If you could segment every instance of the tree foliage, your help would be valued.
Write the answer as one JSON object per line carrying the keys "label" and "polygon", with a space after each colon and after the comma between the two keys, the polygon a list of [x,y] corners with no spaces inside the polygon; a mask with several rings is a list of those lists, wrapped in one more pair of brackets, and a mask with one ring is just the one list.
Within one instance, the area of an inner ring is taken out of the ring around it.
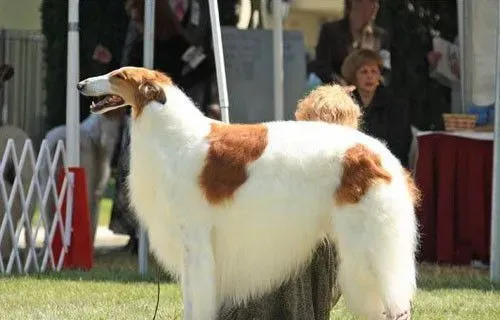
{"label": "tree foliage", "polygon": [[[121,59],[122,47],[124,43],[128,24],[128,20],[124,8],[125,0],[83,0],[79,2],[80,32],[80,78],[95,75],[118,66]],[[67,30],[68,0],[43,0],[41,8],[42,18],[42,31],[46,39],[46,47],[44,57],[47,64],[46,84],[47,96],[46,103],[48,107],[48,126],[51,127],[65,123],[66,97],[66,70],[67,48]],[[235,10],[236,0],[219,1],[220,21],[222,25],[235,25],[237,21],[237,15]],[[110,49],[114,60],[108,65],[101,65],[92,60],[93,50],[97,44],[101,44]],[[81,119],[89,114],[87,106],[89,101],[81,96]]]}
{"label": "tree foliage", "polygon": [[[124,0],[87,0],[79,2],[80,36],[80,78],[84,78],[101,72],[115,65],[120,60],[121,50],[126,32],[128,20],[124,8]],[[65,123],[66,99],[66,71],[67,49],[67,33],[68,1],[54,0],[43,0],[41,5],[42,29],[46,42],[44,57],[47,67],[45,83],[46,87],[46,104],[48,108],[48,115],[47,122],[49,128]],[[91,59],[95,46],[99,43],[109,48],[113,56],[113,62],[107,66],[98,64]],[[81,102],[81,118],[88,116],[88,101],[82,97]]]}

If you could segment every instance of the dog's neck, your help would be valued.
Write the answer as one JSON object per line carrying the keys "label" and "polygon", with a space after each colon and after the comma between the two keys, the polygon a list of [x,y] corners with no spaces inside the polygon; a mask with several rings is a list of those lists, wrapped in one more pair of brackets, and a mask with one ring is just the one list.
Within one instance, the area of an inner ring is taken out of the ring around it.
{"label": "dog's neck", "polygon": [[164,105],[156,102],[151,102],[145,107],[140,116],[131,122],[132,126],[131,132],[135,132],[142,137],[157,137],[164,141],[168,141],[170,145],[175,141],[181,144],[204,137],[207,133],[211,119],[206,118],[202,113],[186,95],[179,89],[175,87],[167,87],[167,101]]}

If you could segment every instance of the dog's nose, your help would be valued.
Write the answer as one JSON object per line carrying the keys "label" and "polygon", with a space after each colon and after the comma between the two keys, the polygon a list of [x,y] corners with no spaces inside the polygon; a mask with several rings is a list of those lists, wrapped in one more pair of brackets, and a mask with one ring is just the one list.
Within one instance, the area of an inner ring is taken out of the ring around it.
{"label": "dog's nose", "polygon": [[77,84],[77,88],[79,91],[83,90],[83,87],[84,89],[86,83],[84,82],[86,81],[82,81]]}

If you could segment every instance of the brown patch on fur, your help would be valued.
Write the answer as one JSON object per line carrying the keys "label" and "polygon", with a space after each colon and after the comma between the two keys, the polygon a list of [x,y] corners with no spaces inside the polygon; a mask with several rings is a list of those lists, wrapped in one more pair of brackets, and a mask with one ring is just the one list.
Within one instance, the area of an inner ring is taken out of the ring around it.
{"label": "brown patch on fur", "polygon": [[126,103],[132,107],[132,117],[135,119],[140,116],[144,108],[149,102],[154,101],[161,103],[166,103],[166,94],[161,86],[172,85],[172,81],[168,76],[161,72],[137,67],[123,67],[111,73],[110,78],[111,88],[114,94],[118,95],[124,99]]}
{"label": "brown patch on fur", "polygon": [[310,92],[306,97],[299,101],[295,114],[296,119],[302,121],[322,121],[351,127],[357,129],[359,124],[359,120],[361,116],[361,112],[359,107],[354,101],[348,93],[350,88],[343,87],[338,85],[323,85]]}
{"label": "brown patch on fur", "polygon": [[391,175],[382,167],[380,157],[375,153],[362,144],[357,144],[347,150],[343,158],[343,172],[340,185],[335,192],[335,200],[338,205],[354,204],[359,202],[366,193],[370,187],[379,182],[384,182],[389,183],[392,179]]}
{"label": "brown patch on fur", "polygon": [[416,184],[414,179],[412,176],[411,172],[404,168],[403,169],[403,173],[405,177],[406,185],[413,202],[413,206],[418,207],[420,204],[422,195],[420,190]]}
{"label": "brown patch on fur", "polygon": [[267,131],[267,127],[261,124],[226,124],[212,123],[210,132],[207,138],[210,145],[205,161],[205,164],[199,177],[199,184],[208,202],[213,205],[217,205],[231,198],[236,190],[247,180],[247,165],[260,157],[266,148],[268,140]]}

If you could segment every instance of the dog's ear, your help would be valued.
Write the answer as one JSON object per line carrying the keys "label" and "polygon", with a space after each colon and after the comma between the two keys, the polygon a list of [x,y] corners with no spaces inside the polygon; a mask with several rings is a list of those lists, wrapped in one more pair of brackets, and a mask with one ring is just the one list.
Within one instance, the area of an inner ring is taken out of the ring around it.
{"label": "dog's ear", "polygon": [[166,95],[163,89],[163,88],[149,82],[145,82],[138,87],[139,91],[144,97],[146,99],[150,101],[156,101],[162,104],[166,103]]}

